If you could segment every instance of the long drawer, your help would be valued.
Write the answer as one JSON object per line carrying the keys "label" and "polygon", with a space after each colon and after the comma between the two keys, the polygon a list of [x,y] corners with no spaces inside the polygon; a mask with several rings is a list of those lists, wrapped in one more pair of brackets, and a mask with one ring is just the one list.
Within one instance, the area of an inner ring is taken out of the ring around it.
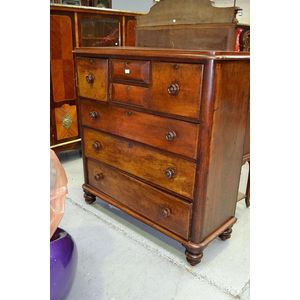
{"label": "long drawer", "polygon": [[104,103],[97,103],[90,101],[84,101],[82,100],[80,104],[82,124],[96,129],[100,129],[106,132],[115,134],[162,149],[162,150],[167,149],[168,151],[183,155],[191,158],[196,159],[197,151],[197,145],[199,125],[182,121],[166,118],[122,108]]}
{"label": "long drawer", "polygon": [[189,230],[189,224],[191,209],[191,205],[172,196],[137,180],[102,163],[96,162],[92,160],[87,160],[88,174],[88,183],[100,191],[112,197],[122,204],[159,225],[166,228],[171,231],[188,240]]}
{"label": "long drawer", "polygon": [[122,170],[179,194],[192,199],[193,197],[194,185],[196,169],[196,164],[171,154],[166,154],[158,150],[129,140],[113,136],[102,132],[84,128],[83,132],[85,156],[96,159],[111,165]]}

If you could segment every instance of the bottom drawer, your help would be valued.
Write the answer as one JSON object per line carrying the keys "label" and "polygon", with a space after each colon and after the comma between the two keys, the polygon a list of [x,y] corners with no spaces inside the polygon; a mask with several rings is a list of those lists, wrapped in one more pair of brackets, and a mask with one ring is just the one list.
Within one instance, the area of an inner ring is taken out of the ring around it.
{"label": "bottom drawer", "polygon": [[89,184],[104,193],[110,196],[125,206],[161,226],[186,239],[188,239],[189,233],[189,224],[191,209],[191,205],[173,196],[158,190],[123,173],[102,163],[87,159],[88,178]]}

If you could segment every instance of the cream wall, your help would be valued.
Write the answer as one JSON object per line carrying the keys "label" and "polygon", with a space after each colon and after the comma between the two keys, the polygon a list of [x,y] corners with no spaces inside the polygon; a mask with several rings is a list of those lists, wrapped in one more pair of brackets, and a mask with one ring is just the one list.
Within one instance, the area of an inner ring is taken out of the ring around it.
{"label": "cream wall", "polygon": [[112,0],[112,8],[115,9],[127,10],[131,11],[148,12],[153,3],[153,0]]}
{"label": "cream wall", "polygon": [[[237,18],[240,24],[241,23],[246,24],[250,24],[250,0],[236,0],[236,6],[241,8],[243,9],[242,14],[240,17],[238,14]],[[233,0],[214,0],[214,6],[219,7],[233,6],[234,2]]]}

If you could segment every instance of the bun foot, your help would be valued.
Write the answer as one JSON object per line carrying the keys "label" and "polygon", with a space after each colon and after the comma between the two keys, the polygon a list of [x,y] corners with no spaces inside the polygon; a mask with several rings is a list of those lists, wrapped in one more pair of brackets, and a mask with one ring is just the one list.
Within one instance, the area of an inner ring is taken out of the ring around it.
{"label": "bun foot", "polygon": [[188,250],[185,251],[186,259],[189,263],[190,265],[194,266],[198,264],[201,260],[203,256],[203,252],[201,250],[201,252],[196,254],[191,252]]}
{"label": "bun foot", "polygon": [[233,229],[230,228],[226,229],[223,233],[219,235],[219,238],[224,241],[230,238],[231,236],[232,230]]}
{"label": "bun foot", "polygon": [[96,196],[95,196],[92,194],[86,191],[84,191],[84,195],[85,201],[87,204],[91,204],[95,202],[96,200]]}

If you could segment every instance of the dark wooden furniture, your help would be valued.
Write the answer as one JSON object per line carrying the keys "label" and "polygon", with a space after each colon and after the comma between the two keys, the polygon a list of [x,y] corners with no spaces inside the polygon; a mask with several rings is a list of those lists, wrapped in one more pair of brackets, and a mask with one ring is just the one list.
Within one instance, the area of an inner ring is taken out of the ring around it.
{"label": "dark wooden furniture", "polygon": [[91,46],[95,47],[124,45],[131,46],[135,46],[135,19],[136,13],[127,12],[85,7],[80,7],[65,5],[50,5],[50,65],[51,69],[50,104],[50,145],[53,150],[58,151],[69,149],[79,148],[81,139],[79,131],[78,122],[77,94],[75,80],[74,62],[72,50],[76,47],[80,47]]}
{"label": "dark wooden furniture", "polygon": [[[151,7],[148,14],[142,15],[137,17],[136,33],[136,45],[143,47],[155,47],[185,49],[189,49],[206,50],[210,49],[222,51],[250,51],[250,26],[245,24],[239,24],[236,18],[236,14],[239,9],[238,7],[227,7],[225,8],[213,7],[210,0],[163,0]],[[250,167],[250,109],[248,112],[248,120],[246,132],[244,153],[242,165],[248,162]],[[248,182],[246,190],[246,194],[239,193],[238,200],[245,199],[247,207],[250,205],[250,168],[249,169]]]}
{"label": "dark wooden furniture", "polygon": [[229,7],[223,8],[217,7],[213,7],[210,0],[163,0],[152,6],[148,14],[138,16],[136,30],[136,46],[145,47],[154,47],[184,49],[210,50],[247,51],[250,49],[250,25],[238,24],[236,18],[236,14],[239,9],[238,7]]}
{"label": "dark wooden furniture", "polygon": [[205,247],[218,236],[223,240],[230,237],[232,225],[236,222],[235,212],[243,151],[249,95],[249,53],[190,51],[186,50],[137,48],[123,48],[79,48],[75,50],[81,127],[83,142],[83,158],[85,182],[83,186],[86,202],[91,203],[98,197],[162,232],[186,246],[186,256],[189,263],[194,265],[200,262]]}

